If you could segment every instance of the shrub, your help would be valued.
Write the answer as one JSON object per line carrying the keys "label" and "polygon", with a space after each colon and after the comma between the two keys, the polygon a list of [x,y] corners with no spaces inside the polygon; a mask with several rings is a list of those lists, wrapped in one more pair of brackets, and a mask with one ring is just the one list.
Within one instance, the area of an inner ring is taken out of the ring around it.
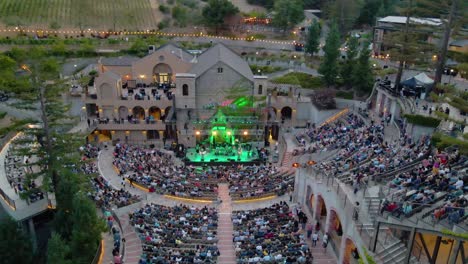
{"label": "shrub", "polygon": [[337,91],[336,93],[336,97],[346,99],[351,100],[354,98],[354,94],[353,91]]}
{"label": "shrub", "polygon": [[160,5],[159,8],[160,11],[165,14],[168,14],[170,10],[167,6],[163,5]]}
{"label": "shrub", "polygon": [[437,119],[438,118],[429,117],[421,115],[416,115],[406,114],[404,117],[406,118],[408,122],[413,124],[422,126],[431,127],[437,127],[439,124],[441,120]]}
{"label": "shrub", "polygon": [[6,118],[5,117],[7,114],[7,112],[0,112],[0,119]]}
{"label": "shrub", "polygon": [[162,21],[158,23],[158,29],[161,30],[168,27],[170,24],[170,20],[168,19],[163,19]]}
{"label": "shrub", "polygon": [[439,132],[432,134],[432,136],[431,141],[434,146],[441,150],[452,146],[457,146],[461,155],[468,155],[468,142],[463,140],[458,139],[450,136],[448,136]]}
{"label": "shrub", "polygon": [[179,26],[183,27],[186,26],[188,18],[187,12],[188,13],[186,8],[182,6],[178,5],[177,5],[172,8],[172,16]]}

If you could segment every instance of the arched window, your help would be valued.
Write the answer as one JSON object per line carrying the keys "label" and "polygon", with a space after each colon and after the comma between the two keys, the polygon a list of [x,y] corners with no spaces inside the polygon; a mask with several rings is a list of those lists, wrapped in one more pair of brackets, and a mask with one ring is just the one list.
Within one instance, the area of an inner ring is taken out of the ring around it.
{"label": "arched window", "polygon": [[182,94],[183,96],[187,96],[189,95],[189,91],[188,86],[187,84],[183,84],[182,89]]}

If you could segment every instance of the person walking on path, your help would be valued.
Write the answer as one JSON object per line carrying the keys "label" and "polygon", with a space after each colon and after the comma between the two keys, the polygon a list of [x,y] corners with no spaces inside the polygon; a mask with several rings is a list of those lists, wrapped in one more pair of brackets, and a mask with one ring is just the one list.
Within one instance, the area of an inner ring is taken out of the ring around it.
{"label": "person walking on path", "polygon": [[324,253],[326,253],[326,250],[328,243],[329,236],[328,238],[328,233],[325,233],[322,239],[322,245],[324,249]]}
{"label": "person walking on path", "polygon": [[313,227],[312,223],[308,223],[306,228],[307,232],[307,238],[309,239],[311,236],[313,231]]}
{"label": "person walking on path", "polygon": [[315,247],[316,247],[316,246],[318,239],[318,234],[316,231],[312,236],[312,246]]}

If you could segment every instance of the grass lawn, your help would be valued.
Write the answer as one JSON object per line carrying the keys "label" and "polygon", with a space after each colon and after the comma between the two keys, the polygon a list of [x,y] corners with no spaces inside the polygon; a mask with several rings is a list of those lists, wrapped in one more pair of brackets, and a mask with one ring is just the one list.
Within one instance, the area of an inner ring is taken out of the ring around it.
{"label": "grass lawn", "polygon": [[315,77],[311,75],[305,73],[297,72],[293,72],[291,73],[287,73],[286,75],[275,78],[271,80],[271,82],[276,83],[284,84],[299,85],[303,88],[314,89],[321,88],[323,85],[322,79],[319,77]]}
{"label": "grass lawn", "polygon": [[45,29],[56,29],[60,28],[65,29],[86,29],[90,28],[98,30],[113,30],[115,24],[116,30],[134,30],[155,29],[162,16],[160,14],[156,0],[0,0],[0,22],[8,26],[21,26],[30,27],[34,26],[41,27]]}

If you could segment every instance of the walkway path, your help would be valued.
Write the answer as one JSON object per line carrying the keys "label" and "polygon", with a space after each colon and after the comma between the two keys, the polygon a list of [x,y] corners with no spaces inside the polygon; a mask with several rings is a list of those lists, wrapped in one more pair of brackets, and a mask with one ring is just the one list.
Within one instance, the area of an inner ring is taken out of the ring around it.
{"label": "walkway path", "polygon": [[233,225],[231,217],[232,211],[232,202],[229,193],[228,183],[223,183],[218,185],[218,195],[222,202],[219,206],[219,215],[217,235],[218,237],[218,247],[220,252],[220,256],[218,258],[218,263],[229,264],[236,264],[236,257],[234,249],[233,238],[232,236],[233,232]]}

